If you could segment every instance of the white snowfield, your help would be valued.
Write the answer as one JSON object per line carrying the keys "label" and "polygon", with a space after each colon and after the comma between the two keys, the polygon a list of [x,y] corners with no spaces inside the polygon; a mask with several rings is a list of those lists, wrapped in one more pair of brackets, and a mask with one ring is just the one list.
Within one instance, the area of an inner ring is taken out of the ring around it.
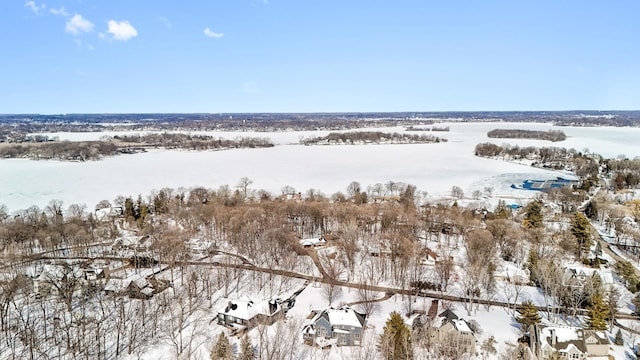
{"label": "white snowfield", "polygon": [[[154,189],[202,186],[214,189],[225,184],[234,188],[240,178],[245,176],[252,180],[251,189],[264,189],[277,194],[286,184],[304,193],[308,189],[318,189],[327,195],[344,190],[351,181],[358,181],[365,188],[370,185],[395,181],[413,184],[433,198],[449,196],[453,185],[460,186],[468,197],[472,191],[493,187],[493,198],[524,198],[536,196],[536,192],[509,188],[512,183],[518,184],[527,179],[551,179],[564,174],[474,156],[474,148],[477,143],[490,141],[498,144],[509,143],[524,146],[550,146],[572,148],[582,151],[586,149],[611,158],[623,153],[628,157],[640,156],[637,140],[640,136],[640,128],[592,127],[588,128],[556,127],[548,124],[513,123],[444,123],[437,126],[450,126],[450,132],[431,132],[449,140],[445,143],[398,145],[361,145],[305,146],[295,144],[303,137],[327,135],[328,131],[284,132],[277,133],[257,132],[206,132],[211,135],[229,138],[241,136],[269,137],[278,145],[272,148],[198,152],[171,150],[154,150],[146,153],[109,157],[99,161],[80,162],[38,161],[23,159],[0,159],[0,204],[5,204],[11,212],[35,205],[43,208],[52,199],[62,200],[65,206],[77,203],[87,205],[90,209],[101,200],[112,200],[119,195],[130,196],[147,195]],[[486,137],[487,131],[496,128],[513,128],[539,130],[561,129],[569,136],[565,142],[552,143],[547,141],[492,139]],[[61,133],[53,134],[61,139],[80,140],[95,139],[112,133]],[[402,132],[405,128],[383,128],[378,130],[388,132]]]}

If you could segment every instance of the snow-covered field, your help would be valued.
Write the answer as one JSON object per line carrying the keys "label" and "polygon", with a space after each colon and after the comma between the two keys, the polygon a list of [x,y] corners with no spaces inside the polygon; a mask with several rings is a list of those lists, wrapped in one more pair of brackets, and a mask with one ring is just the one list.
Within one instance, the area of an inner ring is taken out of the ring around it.
{"label": "snow-covered field", "polygon": [[[531,168],[521,165],[474,157],[473,150],[477,143],[487,141],[524,145],[567,147],[599,153],[608,157],[624,154],[629,157],[640,156],[640,147],[636,144],[640,135],[640,128],[618,128],[596,127],[587,128],[557,127],[547,124],[509,123],[447,123],[438,126],[450,126],[450,132],[437,132],[432,134],[449,139],[447,143],[411,145],[313,146],[294,145],[303,137],[327,135],[328,131],[284,132],[277,133],[255,132],[206,132],[211,135],[229,138],[244,136],[270,137],[278,146],[273,148],[199,152],[158,150],[141,154],[116,156],[93,162],[34,161],[23,159],[0,159],[0,204],[5,204],[12,212],[34,205],[42,207],[53,199],[61,199],[66,206],[76,203],[85,204],[91,209],[100,200],[113,200],[117,195],[145,196],[153,189],[201,186],[214,188],[226,184],[234,187],[240,178],[246,176],[253,181],[252,188],[279,193],[282,186],[289,185],[302,192],[311,188],[320,190],[328,195],[344,190],[351,181],[358,181],[364,186],[395,181],[413,184],[433,197],[449,196],[452,185],[460,186],[467,194],[491,185],[495,197],[533,197],[535,192],[511,189],[510,185],[530,178],[543,179],[554,178],[561,173]],[[569,139],[559,143],[531,140],[487,139],[486,132],[495,128],[515,128],[539,130],[562,129]],[[57,133],[51,135],[74,141],[96,139],[112,133]],[[390,132],[405,130],[402,128],[387,128],[379,130]]]}

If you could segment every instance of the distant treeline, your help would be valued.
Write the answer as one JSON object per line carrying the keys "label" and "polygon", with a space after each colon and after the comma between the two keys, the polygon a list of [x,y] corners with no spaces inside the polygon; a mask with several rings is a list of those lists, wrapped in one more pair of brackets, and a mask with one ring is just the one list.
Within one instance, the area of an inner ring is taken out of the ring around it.
{"label": "distant treeline", "polygon": [[448,140],[431,135],[419,134],[411,134],[389,133],[369,131],[359,131],[357,132],[331,133],[326,136],[320,137],[313,137],[301,140],[301,144],[308,145],[339,144],[348,144],[352,145],[359,144],[378,144],[383,143],[406,144],[433,143],[445,142]]}
{"label": "distant treeline", "polygon": [[563,141],[567,138],[563,131],[556,130],[542,131],[531,130],[515,129],[495,129],[488,132],[487,135],[490,138],[499,138],[522,139],[529,139],[546,140],[554,142]]}
{"label": "distant treeline", "polygon": [[218,138],[206,135],[194,135],[179,133],[153,133],[144,135],[124,135],[114,136],[114,139],[119,140],[124,143],[128,143],[147,146],[162,147],[170,149],[204,150],[215,149],[248,148],[257,148],[274,147],[273,142],[268,138],[244,137],[239,137],[233,140]]}
{"label": "distant treeline", "polygon": [[326,130],[334,131],[361,128],[431,125],[446,121],[465,122],[527,122],[550,123],[560,126],[640,126],[640,111],[559,111],[555,112],[541,111],[513,111],[509,112],[429,112],[347,113],[222,113],[213,114],[199,113],[175,114],[159,113],[137,114],[65,114],[51,115],[29,114],[0,115],[0,142],[29,142],[28,133],[72,132],[131,131],[202,131],[209,130],[232,131],[249,131]]}
{"label": "distant treeline", "polygon": [[430,128],[426,128],[411,126],[408,127],[404,130],[407,131],[435,131],[446,132],[450,131],[450,128],[448,126],[444,127],[440,127],[434,126]]}
{"label": "distant treeline", "polygon": [[202,135],[194,136],[186,134],[152,134],[140,136],[116,136],[111,140],[74,142],[70,141],[53,141],[33,143],[7,144],[0,144],[0,158],[26,158],[34,160],[50,160],[81,161],[98,160],[106,156],[144,152],[146,148],[157,147],[172,149],[202,150],[217,149],[252,148],[274,147],[270,139],[266,138],[240,137],[232,140],[220,139]]}
{"label": "distant treeline", "polygon": [[502,145],[502,146],[491,143],[478,143],[475,148],[475,155],[482,157],[507,157],[515,159],[531,158],[535,158],[543,162],[553,161],[567,158],[577,153],[577,150],[555,147],[534,147],[532,146],[522,147],[515,145]]}
{"label": "distant treeline", "polygon": [[63,141],[59,142],[53,142],[21,144],[8,144],[0,145],[0,158],[27,158],[35,160],[46,160],[53,159],[57,160],[76,161],[98,160],[104,156],[108,156],[115,155],[118,151],[117,146],[111,142],[103,141],[92,141],[78,142]]}

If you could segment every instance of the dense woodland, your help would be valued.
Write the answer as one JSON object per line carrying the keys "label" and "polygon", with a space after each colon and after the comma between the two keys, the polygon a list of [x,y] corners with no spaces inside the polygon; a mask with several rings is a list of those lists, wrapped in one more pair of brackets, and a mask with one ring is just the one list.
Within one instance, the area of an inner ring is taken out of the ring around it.
{"label": "dense woodland", "polygon": [[383,143],[404,144],[433,143],[446,142],[448,139],[441,138],[428,134],[411,134],[389,133],[374,131],[357,131],[353,132],[343,132],[339,133],[335,132],[330,133],[326,136],[318,137],[312,137],[300,140],[303,145],[325,145],[346,144],[350,145],[363,144],[379,144]]}
{"label": "dense woodland", "polygon": [[529,139],[546,140],[554,142],[564,141],[566,139],[566,135],[564,132],[556,130],[542,131],[529,130],[517,129],[495,129],[488,132],[487,135],[490,138],[498,138],[521,139]]}

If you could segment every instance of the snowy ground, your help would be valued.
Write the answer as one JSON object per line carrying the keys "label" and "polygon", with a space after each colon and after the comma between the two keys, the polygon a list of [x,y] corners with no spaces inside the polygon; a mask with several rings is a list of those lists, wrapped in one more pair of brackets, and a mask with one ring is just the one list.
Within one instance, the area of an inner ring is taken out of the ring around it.
{"label": "snowy ground", "polygon": [[[318,146],[291,145],[303,137],[323,135],[328,132],[221,132],[208,134],[225,137],[250,136],[268,137],[281,146],[264,149],[247,149],[201,152],[157,150],[141,154],[117,156],[94,162],[33,161],[24,159],[0,159],[0,204],[4,204],[12,211],[35,205],[42,207],[53,199],[60,199],[67,206],[74,203],[85,203],[90,209],[101,200],[112,200],[119,195],[147,195],[153,189],[201,186],[216,188],[224,183],[234,187],[240,178],[246,176],[253,180],[252,189],[265,189],[278,194],[283,186],[289,185],[302,192],[312,188],[320,190],[328,195],[344,190],[351,181],[358,181],[364,186],[395,181],[413,184],[433,197],[449,196],[452,185],[460,186],[468,196],[474,190],[483,190],[486,186],[494,187],[494,198],[514,199],[534,197],[536,192],[511,189],[510,185],[530,178],[547,179],[557,177],[560,173],[494,160],[475,157],[473,151],[476,144],[485,141],[525,145],[571,147],[581,150],[587,149],[610,157],[623,153],[630,157],[640,155],[636,142],[640,135],[640,128],[561,128],[570,138],[560,143],[531,140],[487,139],[486,132],[494,128],[524,128],[544,131],[556,127],[546,124],[473,123],[450,123],[451,132],[438,132],[434,134],[448,139],[448,143],[410,145]],[[75,140],[94,139],[114,133],[58,133],[59,138]],[[403,128],[387,128],[383,131],[403,131]]]}

